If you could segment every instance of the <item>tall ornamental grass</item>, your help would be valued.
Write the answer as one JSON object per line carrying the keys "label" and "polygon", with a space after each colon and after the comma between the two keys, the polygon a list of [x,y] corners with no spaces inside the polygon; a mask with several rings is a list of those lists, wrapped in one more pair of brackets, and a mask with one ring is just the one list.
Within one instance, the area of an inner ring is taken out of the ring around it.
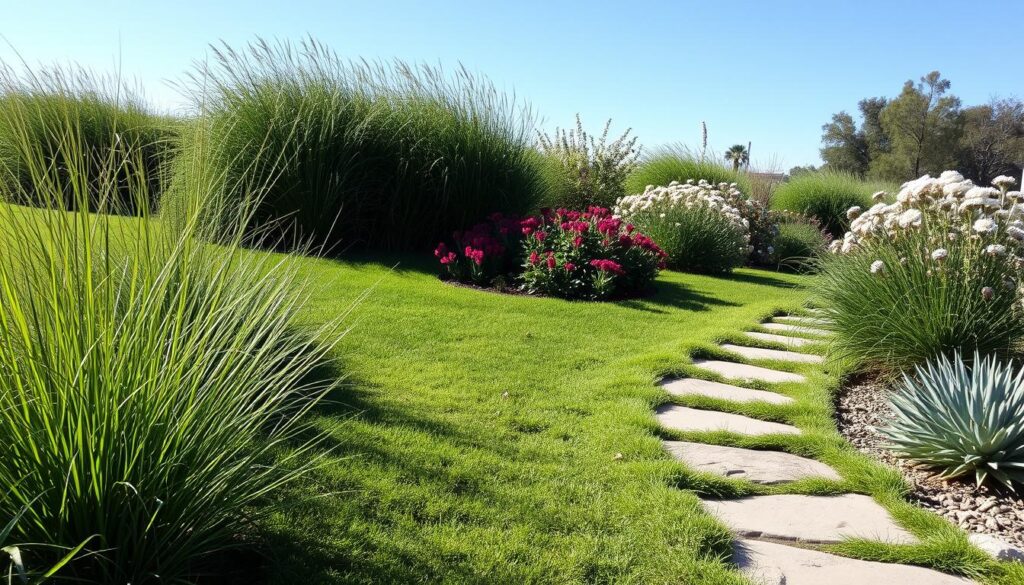
{"label": "tall ornamental grass", "polygon": [[[42,210],[0,203],[0,443],[3,447],[0,481],[0,518],[20,517],[10,536],[13,542],[46,543],[69,550],[88,541],[84,554],[66,566],[61,574],[91,583],[177,583],[205,570],[210,555],[237,544],[264,508],[253,506],[266,495],[309,469],[311,440],[301,420],[327,388],[310,375],[331,345],[312,341],[330,333],[298,330],[295,320],[304,298],[288,260],[242,250],[238,234],[224,234],[216,247],[197,238],[199,214],[185,214],[173,231],[148,217],[149,183],[141,172],[124,174],[117,156],[97,169],[90,151],[74,140],[76,128],[57,147],[63,168],[50,165],[51,145],[37,143],[31,129],[33,112],[27,107],[3,109],[3,124],[13,129],[32,185],[14,194],[16,202],[40,203]],[[219,186],[180,182],[178,196],[196,202],[190,209],[219,204]],[[113,216],[122,188],[133,196],[142,219]],[[102,202],[99,215],[85,212],[90,201]],[[69,194],[75,204],[69,213],[63,208]],[[21,81],[9,78],[3,82],[17,90]],[[32,566],[49,566],[41,559]]]}
{"label": "tall ornamental grass", "polygon": [[[147,184],[148,206],[155,205],[175,148],[178,122],[168,117],[154,114],[139,95],[123,83],[98,78],[83,69],[53,67],[34,74],[18,75],[12,66],[0,65],[0,75],[7,79],[18,80],[18,84],[6,84],[0,96],[0,193],[8,200],[21,195],[20,203],[43,207],[50,205],[50,193],[37,193],[30,161],[25,156],[38,154],[43,162],[57,169],[67,168],[64,158],[65,145],[74,144],[84,163],[80,170],[88,180],[88,196],[79,201],[74,193],[66,192],[59,201],[63,208],[73,209],[81,203],[86,209],[132,214],[140,213],[131,184],[141,177]],[[28,139],[38,147],[34,153],[27,153],[21,144]],[[104,180],[116,180],[116,189],[100,185]],[[116,201],[103,202],[98,199],[107,195]]]}
{"label": "tall ornamental grass", "polygon": [[690,180],[695,181],[704,180],[711,184],[728,183],[737,183],[739,190],[748,195],[752,192],[752,186],[746,174],[734,170],[718,162],[719,158],[713,154],[703,157],[682,145],[670,145],[654,151],[643,159],[635,170],[626,178],[625,185],[628,194],[639,194],[644,192],[647,186],[664,186],[674,182],[684,183]]}
{"label": "tall ornamental grass", "polygon": [[255,231],[274,229],[288,241],[304,241],[334,249],[352,246],[379,248],[425,248],[495,211],[525,213],[539,202],[545,189],[540,154],[532,148],[533,119],[530,110],[483,79],[461,68],[452,75],[432,66],[414,66],[398,61],[390,64],[344,61],[313,39],[296,46],[258,41],[239,51],[228,46],[214,47],[212,62],[201,66],[191,77],[196,107],[208,118],[209,132],[201,134],[209,143],[185,145],[182,164],[187,173],[189,157],[208,159],[216,175],[237,188],[226,190],[230,198],[243,198],[255,188],[266,188],[247,228]]}
{"label": "tall ornamental grass", "polygon": [[1024,233],[1024,212],[1019,191],[1008,191],[1010,178],[1003,177],[1000,189],[975,186],[957,173],[948,171],[938,178],[924,177],[906,184],[893,204],[879,203],[862,214],[851,209],[851,231],[831,245],[833,253],[823,257],[821,278],[817,281],[818,295],[834,323],[836,350],[868,366],[902,372],[939,354],[1008,354],[1024,333],[1024,320],[1021,309],[1021,274]]}
{"label": "tall ornamental grass", "polygon": [[835,236],[842,235],[848,228],[847,210],[855,206],[866,208],[872,204],[872,195],[884,189],[882,185],[865,182],[851,174],[838,172],[816,172],[801,174],[779,185],[773,194],[771,204],[773,209],[798,213],[817,220],[831,234]]}

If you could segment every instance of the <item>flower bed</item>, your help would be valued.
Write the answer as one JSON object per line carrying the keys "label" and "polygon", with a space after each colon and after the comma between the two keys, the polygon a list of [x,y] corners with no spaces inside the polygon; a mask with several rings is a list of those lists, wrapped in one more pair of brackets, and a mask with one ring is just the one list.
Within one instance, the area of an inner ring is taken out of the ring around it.
{"label": "flower bed", "polygon": [[730,201],[744,198],[735,186],[724,183],[713,185],[703,180],[696,182],[691,180],[684,183],[673,182],[665,187],[648,186],[644,193],[621,198],[615,206],[615,214],[634,224],[651,236],[665,249],[670,267],[681,270],[708,273],[724,273],[744,264],[751,251],[749,222]]}
{"label": "flower bed", "polygon": [[583,212],[561,209],[522,219],[496,214],[467,231],[454,233],[454,249],[440,243],[434,253],[442,267],[442,276],[460,282],[495,288],[514,288],[529,293],[576,299],[598,300],[634,296],[648,289],[664,264],[666,254],[648,237],[612,215],[607,208],[591,207]]}

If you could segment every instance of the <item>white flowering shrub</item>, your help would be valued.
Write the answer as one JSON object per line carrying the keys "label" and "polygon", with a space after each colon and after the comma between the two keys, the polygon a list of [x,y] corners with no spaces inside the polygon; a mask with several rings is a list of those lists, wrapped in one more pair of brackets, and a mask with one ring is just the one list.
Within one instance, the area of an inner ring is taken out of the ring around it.
{"label": "white flowering shrub", "polygon": [[1008,177],[997,177],[991,187],[977,186],[953,170],[936,177],[925,176],[903,185],[894,203],[884,203],[885,193],[876,193],[874,205],[865,211],[856,206],[847,211],[851,229],[830,245],[832,253],[824,260],[819,292],[835,323],[837,348],[861,360],[891,369],[906,369],[939,354],[1007,351],[1024,332],[1019,275],[1024,264],[1024,210],[1020,191],[1011,191],[1016,181]]}
{"label": "white flowering shrub", "polygon": [[673,182],[666,186],[648,186],[642,194],[626,196],[618,200],[614,208],[615,215],[632,224],[651,237],[668,255],[668,267],[679,270],[707,273],[723,273],[743,264],[751,251],[749,224],[738,208],[729,203],[732,198],[744,198],[734,184],[721,183],[716,185],[703,180],[696,182],[691,180],[685,183]]}

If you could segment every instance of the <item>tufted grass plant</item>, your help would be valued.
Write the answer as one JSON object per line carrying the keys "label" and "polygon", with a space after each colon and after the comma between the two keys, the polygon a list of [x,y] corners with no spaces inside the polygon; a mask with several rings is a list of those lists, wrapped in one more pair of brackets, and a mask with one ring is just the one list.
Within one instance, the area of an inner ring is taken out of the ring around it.
{"label": "tufted grass plant", "polygon": [[702,206],[687,207],[678,206],[657,211],[643,211],[631,216],[631,220],[639,230],[653,239],[668,255],[666,261],[668,267],[674,270],[707,274],[723,274],[743,265],[748,257],[746,237],[718,211]]}
{"label": "tufted grass plant", "polygon": [[190,157],[208,159],[217,176],[237,188],[225,190],[230,198],[243,198],[255,188],[262,188],[261,205],[253,212],[248,228],[253,231],[274,229],[292,239],[336,250],[354,245],[378,249],[424,249],[494,212],[524,213],[532,210],[543,197],[545,185],[540,154],[532,148],[534,122],[530,108],[498,90],[487,80],[462,68],[451,74],[432,66],[343,60],[314,39],[295,45],[259,40],[239,50],[226,45],[212,48],[213,62],[199,65],[186,86],[209,127],[201,142],[183,146],[182,171],[188,173]]}
{"label": "tufted grass plant", "polygon": [[628,195],[642,193],[648,185],[667,185],[674,181],[685,183],[688,179],[696,181],[703,179],[713,184],[724,183],[737,183],[740,190],[749,197],[752,191],[751,183],[745,173],[739,173],[718,162],[719,158],[712,154],[702,157],[683,145],[670,145],[654,151],[640,162],[640,166],[626,178],[625,184]]}
{"label": "tufted grass plant", "polygon": [[854,206],[870,207],[872,203],[871,197],[873,193],[884,189],[883,185],[863,181],[851,174],[838,172],[817,172],[801,174],[778,186],[772,196],[772,208],[802,214],[808,217],[817,219],[828,232],[834,236],[841,235],[849,226],[849,221],[846,216],[847,210]]}
{"label": "tufted grass plant", "polygon": [[[72,143],[81,154],[84,164],[80,170],[89,178],[88,195],[81,203],[73,192],[64,193],[60,204],[69,210],[82,203],[87,209],[130,214],[141,213],[130,184],[142,176],[147,184],[148,206],[152,207],[160,196],[166,173],[176,147],[177,120],[153,113],[139,93],[118,80],[98,77],[86,70],[72,67],[50,67],[37,72],[20,73],[10,65],[0,63],[0,76],[3,87],[0,95],[0,193],[8,199],[20,197],[22,203],[43,207],[48,206],[50,193],[36,193],[30,159],[38,155],[48,164],[58,168],[65,168],[64,145]],[[97,184],[105,180],[117,181],[116,190]],[[105,195],[115,200],[107,202],[98,200]]]}
{"label": "tufted grass plant", "polygon": [[[890,238],[852,254],[827,254],[822,258],[820,278],[815,281],[816,294],[833,321],[835,351],[863,365],[893,372],[903,371],[938,355],[949,355],[955,352],[1007,355],[1024,333],[1024,326],[1017,292],[1006,284],[1016,278],[1016,270],[1005,260],[982,253],[983,244],[964,236],[951,242],[946,239],[947,227],[936,225]],[[938,240],[943,243],[949,254],[940,266],[929,257]],[[873,274],[871,265],[881,261],[882,271]],[[984,294],[986,286],[992,289],[991,299]]]}
{"label": "tufted grass plant", "polygon": [[[48,148],[33,139],[30,114],[5,109],[3,123],[15,129],[26,159],[32,187],[16,192],[14,201],[41,204],[42,210],[7,203],[0,205],[0,225],[5,233],[18,235],[0,240],[0,444],[5,445],[0,475],[0,518],[20,517],[9,535],[14,542],[45,543],[67,551],[87,541],[86,554],[66,565],[63,575],[86,582],[121,583],[180,583],[205,570],[212,554],[237,545],[266,510],[253,505],[318,464],[316,457],[298,462],[319,440],[303,423],[303,416],[328,388],[311,375],[332,343],[335,323],[320,331],[297,328],[295,318],[306,297],[289,259],[243,250],[238,229],[223,236],[215,247],[197,237],[199,213],[187,218],[172,231],[149,217],[150,186],[143,173],[125,173],[116,159],[98,169],[73,130],[57,147],[64,167],[49,165]],[[217,184],[188,183],[190,198],[213,206],[222,201]],[[143,219],[114,216],[121,188],[129,190]],[[91,202],[101,202],[100,215],[85,212]],[[64,205],[70,194],[75,205],[67,212]],[[233,207],[241,215],[251,207]]]}
{"label": "tufted grass plant", "polygon": [[818,267],[816,260],[824,255],[827,251],[830,238],[819,226],[814,220],[795,214],[775,212],[780,221],[778,226],[779,232],[774,241],[774,249],[773,258],[779,270],[798,272],[814,272]]}

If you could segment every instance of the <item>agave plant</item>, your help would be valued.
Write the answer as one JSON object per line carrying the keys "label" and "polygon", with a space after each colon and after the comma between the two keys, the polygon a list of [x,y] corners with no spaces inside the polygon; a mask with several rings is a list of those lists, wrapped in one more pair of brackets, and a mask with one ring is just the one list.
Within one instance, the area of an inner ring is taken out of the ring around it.
{"label": "agave plant", "polygon": [[1015,371],[1013,362],[999,362],[995,356],[982,357],[975,351],[973,362],[966,363],[959,353],[930,360],[923,366],[915,366],[915,376],[904,375],[901,386],[889,400],[895,418],[879,431],[890,443],[889,447],[899,456],[942,470],[939,477],[950,478],[973,473],[979,486],[990,477],[1014,491],[1014,483],[1024,484],[1024,368]]}

